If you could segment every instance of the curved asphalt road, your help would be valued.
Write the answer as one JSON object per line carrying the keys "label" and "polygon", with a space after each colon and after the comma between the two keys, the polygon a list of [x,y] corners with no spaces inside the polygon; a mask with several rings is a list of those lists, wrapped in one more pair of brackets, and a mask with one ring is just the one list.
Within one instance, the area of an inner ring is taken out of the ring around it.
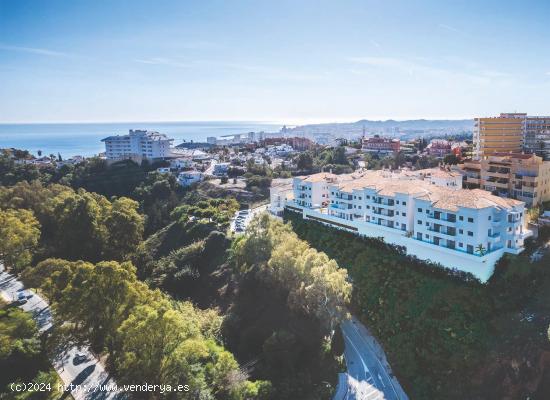
{"label": "curved asphalt road", "polygon": [[353,318],[345,321],[341,324],[345,346],[344,354],[347,367],[347,391],[343,397],[337,394],[333,399],[336,400],[342,398],[352,400],[379,400],[383,399],[392,400],[405,400],[407,397],[390,371],[386,360],[382,350],[375,342],[375,340],[364,326],[357,319]]}
{"label": "curved asphalt road", "polygon": [[[122,399],[126,396],[122,392],[99,389],[99,385],[117,385],[114,381],[87,348],[70,347],[56,355],[51,362],[67,388],[71,384],[75,385],[73,389],[69,389],[75,400],[107,400]],[[53,320],[49,305],[42,297],[26,289],[21,281],[4,270],[4,266],[0,264],[0,295],[8,302],[16,301],[21,292],[26,298],[25,304],[19,304],[20,308],[32,314],[38,326],[40,332],[44,332],[52,326]],[[78,352],[85,354],[86,360],[79,362],[74,359]],[[77,389],[76,385],[81,385]]]}

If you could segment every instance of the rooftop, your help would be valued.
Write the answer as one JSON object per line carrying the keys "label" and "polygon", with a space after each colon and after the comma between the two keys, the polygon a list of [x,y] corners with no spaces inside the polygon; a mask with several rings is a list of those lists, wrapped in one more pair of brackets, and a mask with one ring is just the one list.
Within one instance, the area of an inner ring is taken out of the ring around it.
{"label": "rooftop", "polygon": [[[337,187],[339,191],[351,193],[355,190],[361,190],[367,188],[373,189],[380,196],[395,196],[397,193],[411,195],[419,199],[430,201],[434,208],[457,212],[460,207],[478,209],[493,207],[509,209],[524,203],[520,201],[496,196],[487,191],[479,189],[453,189],[437,186],[419,178],[419,172],[431,170],[395,172],[378,170],[376,171],[364,171],[351,174],[335,175],[330,174],[333,180],[333,186]],[[305,178],[305,181],[318,181],[323,178],[322,174],[316,174]],[[438,173],[454,175],[459,173],[448,171],[440,171],[436,169],[430,173]]]}

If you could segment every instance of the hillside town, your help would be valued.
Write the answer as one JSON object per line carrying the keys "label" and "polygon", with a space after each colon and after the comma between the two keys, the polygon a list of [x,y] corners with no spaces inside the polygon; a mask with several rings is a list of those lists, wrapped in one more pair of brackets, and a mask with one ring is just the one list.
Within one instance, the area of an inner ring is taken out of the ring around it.
{"label": "hillside town", "polygon": [[[103,137],[104,151],[93,157],[32,154],[23,149],[2,149],[2,157],[26,179],[36,178],[90,188],[112,195],[112,201],[116,201],[117,193],[127,193],[140,201],[140,209],[147,214],[145,230],[163,232],[162,227],[178,216],[180,198],[186,199],[183,209],[191,209],[195,195],[202,199],[193,214],[184,214],[185,225],[207,215],[205,223],[223,226],[235,240],[248,237],[248,228],[266,211],[276,220],[292,221],[293,227],[308,226],[306,233],[326,228],[322,235],[345,233],[357,238],[375,241],[366,246],[387,246],[390,251],[430,276],[441,274],[468,284],[474,282],[489,284],[507,256],[521,256],[527,248],[529,264],[548,258],[549,246],[544,244],[550,230],[550,162],[548,148],[550,141],[550,117],[533,117],[516,113],[487,118],[475,118],[471,134],[447,132],[433,136],[404,137],[363,129],[359,137],[332,137],[329,143],[302,136],[292,136],[293,130],[285,128],[276,133],[256,132],[210,137],[204,142],[183,142],[174,146],[175,140],[164,133],[142,129],[130,129],[128,133]],[[362,356],[371,364],[376,357],[385,359],[384,351],[368,348],[357,359],[349,351],[345,354],[348,372],[340,375],[334,400],[359,390],[349,375]],[[378,383],[367,386],[369,393],[399,398],[407,397],[388,365],[376,367]],[[366,330],[355,339],[345,338],[346,346],[360,346],[367,339],[380,346]],[[342,322],[342,330],[350,336],[355,328],[349,326]],[[361,381],[369,382],[376,377],[366,371]],[[88,360],[90,355],[72,350],[76,355]],[[216,223],[218,213],[223,213],[223,225]],[[222,204],[220,210],[212,211],[210,204]],[[2,178],[11,183],[11,172]],[[148,196],[159,198],[148,205]]]}

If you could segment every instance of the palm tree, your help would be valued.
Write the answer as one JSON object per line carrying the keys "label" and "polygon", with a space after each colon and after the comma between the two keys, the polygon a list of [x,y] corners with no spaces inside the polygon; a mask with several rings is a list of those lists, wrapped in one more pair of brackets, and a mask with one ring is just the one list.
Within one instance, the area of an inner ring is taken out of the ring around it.
{"label": "palm tree", "polygon": [[483,244],[480,243],[476,248],[476,252],[481,256],[485,255],[487,250],[486,249],[483,245]]}

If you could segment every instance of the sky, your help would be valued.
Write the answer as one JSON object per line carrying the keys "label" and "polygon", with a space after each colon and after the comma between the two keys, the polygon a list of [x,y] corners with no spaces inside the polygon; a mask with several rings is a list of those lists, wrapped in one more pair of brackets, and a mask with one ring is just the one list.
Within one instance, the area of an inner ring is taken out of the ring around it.
{"label": "sky", "polygon": [[368,119],[467,118],[517,111],[537,115],[550,115],[550,1],[402,1],[398,0],[326,1],[154,0],[69,0],[0,0],[0,122],[198,121],[221,120],[268,121],[290,124]]}

